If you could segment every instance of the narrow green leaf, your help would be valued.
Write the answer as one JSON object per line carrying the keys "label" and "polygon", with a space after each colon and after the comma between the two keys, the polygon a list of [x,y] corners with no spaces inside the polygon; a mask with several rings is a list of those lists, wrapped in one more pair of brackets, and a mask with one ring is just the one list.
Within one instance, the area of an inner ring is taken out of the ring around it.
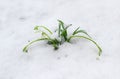
{"label": "narrow green leaf", "polygon": [[99,50],[98,55],[100,56],[102,52],[102,50],[100,46],[93,40],[90,38],[83,36],[78,36],[72,35],[74,36],[70,36],[68,40],[68,42],[73,38],[83,38],[88,40],[94,43],[98,49]]}
{"label": "narrow green leaf", "polygon": [[71,24],[68,25],[64,28],[67,29],[71,26],[73,25]]}
{"label": "narrow green leaf", "polygon": [[62,29],[65,29],[63,21],[59,20],[58,21],[60,26],[62,26]]}
{"label": "narrow green leaf", "polygon": [[32,41],[23,48],[23,52],[28,52],[28,47],[32,44],[39,41],[44,40],[48,40],[48,38],[40,38]]}
{"label": "narrow green leaf", "polygon": [[91,38],[91,36],[84,30],[78,30],[76,33],[76,34],[81,33],[85,34],[86,35]]}
{"label": "narrow green leaf", "polygon": [[78,31],[80,27],[78,27],[73,33],[72,35],[75,35],[77,31]]}
{"label": "narrow green leaf", "polygon": [[59,23],[58,33],[58,37],[60,37],[61,29],[61,25]]}

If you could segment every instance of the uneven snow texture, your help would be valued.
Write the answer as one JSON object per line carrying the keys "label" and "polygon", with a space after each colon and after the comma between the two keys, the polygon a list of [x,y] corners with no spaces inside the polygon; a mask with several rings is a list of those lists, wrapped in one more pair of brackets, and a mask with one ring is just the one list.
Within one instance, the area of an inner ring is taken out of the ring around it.
{"label": "uneven snow texture", "polygon": [[[120,4],[119,0],[0,0],[0,79],[120,79],[120,41],[119,43],[120,37]],[[33,30],[34,26],[37,25],[45,25],[53,31],[56,29],[58,24],[57,19],[61,19],[62,20],[67,24],[72,23],[73,25],[70,32],[74,29],[79,26],[83,29],[87,31],[100,45],[102,47],[103,51],[102,55],[99,60],[96,60],[98,50],[97,49],[92,43],[87,41],[83,39],[79,40],[73,40],[71,44],[66,43],[60,47],[59,51],[54,51],[52,47],[48,45],[44,42],[40,42],[33,45],[29,48],[29,52],[30,53],[26,54],[22,52],[22,48],[28,43],[28,40],[32,40],[38,38],[40,34],[35,34]]]}

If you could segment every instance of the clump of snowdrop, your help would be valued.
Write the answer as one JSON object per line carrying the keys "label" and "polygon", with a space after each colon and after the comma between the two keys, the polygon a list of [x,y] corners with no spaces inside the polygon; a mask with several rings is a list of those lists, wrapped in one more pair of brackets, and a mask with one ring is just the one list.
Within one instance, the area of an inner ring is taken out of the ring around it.
{"label": "clump of snowdrop", "polygon": [[53,32],[51,30],[44,26],[37,26],[33,29],[37,32],[35,33],[40,33],[41,35],[41,37],[37,39],[32,41],[23,48],[23,52],[28,52],[28,47],[32,44],[36,42],[43,41],[47,41],[47,44],[52,45],[54,48],[54,50],[60,49],[59,48],[60,45],[66,43],[64,42],[69,42],[70,44],[71,39],[76,38],[82,38],[92,42],[94,44],[95,44],[98,49],[99,52],[98,53],[99,57],[101,55],[102,51],[101,47],[96,43],[86,31],[80,29],[80,27],[79,27],[73,31],[71,35],[68,35],[68,28],[73,25],[69,24],[71,25],[65,25],[63,21],[59,20],[57,21],[59,22],[58,29],[57,28],[55,32]]}

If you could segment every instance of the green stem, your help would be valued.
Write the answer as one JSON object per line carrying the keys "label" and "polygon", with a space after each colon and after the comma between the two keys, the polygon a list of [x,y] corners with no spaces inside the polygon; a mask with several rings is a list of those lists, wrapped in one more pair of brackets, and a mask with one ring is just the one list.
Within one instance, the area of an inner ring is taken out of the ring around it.
{"label": "green stem", "polygon": [[50,31],[47,27],[43,26],[37,26],[37,28],[40,27],[44,28],[46,30],[51,34],[53,34],[52,31]]}
{"label": "green stem", "polygon": [[97,47],[99,51],[98,54],[100,56],[102,52],[102,50],[100,46],[94,41],[90,38],[83,36],[70,36],[68,40],[67,40],[69,43],[72,38],[83,38],[88,40],[94,43]]}
{"label": "green stem", "polygon": [[[47,38],[51,39],[50,36],[46,33],[42,31],[42,36],[44,36],[45,38],[47,37]],[[45,36],[46,36],[46,37]]]}

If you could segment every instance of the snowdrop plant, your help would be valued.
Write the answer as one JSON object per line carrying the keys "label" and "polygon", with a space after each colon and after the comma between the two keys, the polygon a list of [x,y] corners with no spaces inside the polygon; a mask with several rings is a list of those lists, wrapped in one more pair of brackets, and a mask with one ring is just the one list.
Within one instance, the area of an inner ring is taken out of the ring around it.
{"label": "snowdrop plant", "polygon": [[[58,36],[56,37],[51,36],[54,34],[54,33],[46,27],[44,26],[36,26],[34,29],[36,32],[41,33],[41,37],[37,39],[30,42],[29,41],[29,45],[28,43],[23,49],[23,52],[28,52],[28,47],[32,44],[36,42],[42,41],[46,41],[47,43],[48,44],[53,46],[55,51],[56,50],[57,50],[61,44],[64,44],[66,42],[70,43],[71,39],[78,38],[82,39],[80,38],[82,38],[92,42],[94,44],[95,44],[98,49],[98,55],[100,56],[102,52],[102,50],[100,46],[90,37],[86,31],[80,29],[80,27],[79,27],[73,31],[74,32],[70,35],[68,35],[68,28],[73,25],[69,24],[71,25],[65,25],[63,21],[59,20],[57,21],[59,22],[58,29],[54,32],[57,32]],[[83,32],[84,35],[82,35]],[[42,29],[44,30],[41,30]]]}

